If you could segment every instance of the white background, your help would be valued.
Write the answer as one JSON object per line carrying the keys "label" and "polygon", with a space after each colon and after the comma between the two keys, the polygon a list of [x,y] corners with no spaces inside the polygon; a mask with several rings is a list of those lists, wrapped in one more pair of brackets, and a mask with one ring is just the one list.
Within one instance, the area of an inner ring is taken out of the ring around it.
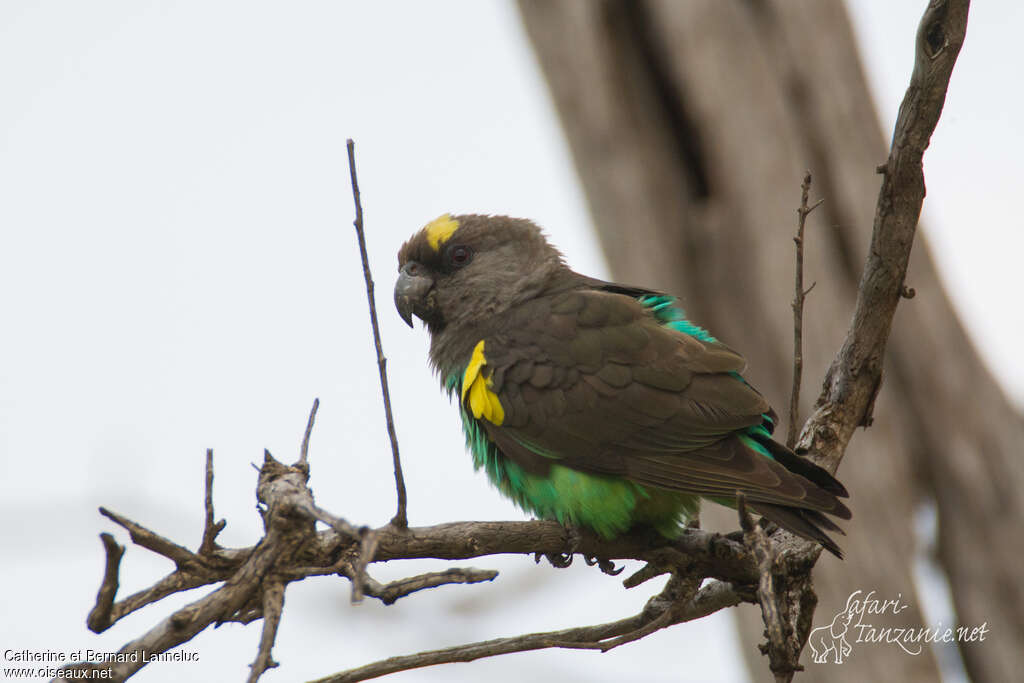
{"label": "white background", "polygon": [[[201,536],[204,450],[215,448],[217,515],[229,521],[220,543],[243,547],[259,537],[252,466],[267,448],[285,462],[295,458],[312,398],[323,401],[311,451],[312,485],[320,504],[358,524],[381,525],[393,515],[393,482],[356,241],[344,143],[355,138],[371,259],[414,526],[463,519],[522,519],[469,465],[456,415],[426,367],[426,333],[404,327],[390,303],[399,243],[426,221],[445,211],[505,213],[537,219],[578,271],[606,275],[558,123],[513,5],[507,2],[48,2],[5,0],[0,5],[0,550],[0,649],[113,650],[207,589],[149,608],[95,637],[83,625],[103,570],[100,530],[128,537],[95,512],[103,504],[193,548]],[[924,221],[949,292],[987,359],[1017,402],[1024,403],[1024,363],[1017,344],[1024,329],[1016,272],[1024,243],[1016,204],[1022,175],[1022,95],[1005,70],[1024,8],[1007,0],[976,4],[942,119],[925,160],[928,189]],[[269,682],[305,680],[384,657],[473,640],[615,619],[637,611],[660,582],[629,591],[590,567],[559,571],[514,556],[463,563],[502,570],[496,583],[436,589],[385,608],[374,601],[350,608],[347,581],[325,578],[291,586]],[[612,653],[545,652],[400,674],[395,681],[557,680],[734,681],[744,677],[728,617],[719,616],[674,628]],[[924,2],[857,0],[852,9],[884,125],[890,129],[912,65],[914,31]],[[261,624],[210,629],[183,648],[200,654],[199,664],[154,664],[137,676],[139,681],[243,680],[255,653]],[[122,564],[122,598],[171,570],[170,563],[130,544]],[[444,567],[439,561],[372,567],[381,580]]]}

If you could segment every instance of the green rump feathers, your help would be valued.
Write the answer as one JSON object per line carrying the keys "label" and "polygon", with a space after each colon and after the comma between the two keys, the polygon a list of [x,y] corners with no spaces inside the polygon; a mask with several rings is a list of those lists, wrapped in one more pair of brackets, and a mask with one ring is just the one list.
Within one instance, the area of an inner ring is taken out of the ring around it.
{"label": "green rump feathers", "polygon": [[[558,464],[558,455],[523,442],[524,447],[541,456],[552,459],[552,466],[546,474],[532,474],[502,453],[488,436],[481,420],[473,417],[471,410],[461,406],[462,427],[476,470],[483,469],[493,485],[520,508],[542,519],[556,520],[564,524],[588,527],[604,538],[612,538],[639,524],[648,524],[667,537],[675,537],[685,520],[696,515],[699,510],[699,498],[646,487],[623,478],[583,472]],[[447,378],[445,385],[451,395],[461,392],[462,376],[456,372]]]}
{"label": "green rump feathers", "polygon": [[776,415],[762,396],[741,377],[745,359],[686,318],[675,298],[650,290],[602,281],[573,272],[532,222],[504,217],[444,215],[421,229],[401,248],[394,303],[408,324],[414,315],[423,320],[431,334],[430,359],[450,396],[457,398],[466,439],[474,463],[505,496],[535,516],[589,529],[608,539],[639,526],[653,528],[669,538],[679,533],[685,520],[696,515],[701,497],[730,506],[741,491],[755,512],[839,555],[839,548],[825,531],[842,532],[827,515],[849,519],[845,488],[827,472],[771,439]]}

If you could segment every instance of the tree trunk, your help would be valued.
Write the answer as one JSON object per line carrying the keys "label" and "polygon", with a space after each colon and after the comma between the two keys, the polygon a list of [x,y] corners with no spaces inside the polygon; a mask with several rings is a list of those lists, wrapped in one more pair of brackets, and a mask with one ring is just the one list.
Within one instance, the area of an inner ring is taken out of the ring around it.
{"label": "tree trunk", "polygon": [[[565,129],[614,278],[679,294],[691,318],[748,357],[747,377],[780,410],[787,405],[792,359],[793,241],[800,184],[805,168],[813,173],[812,195],[826,200],[808,219],[804,281],[818,283],[805,308],[803,416],[807,416],[819,382],[846,333],[867,248],[886,148],[861,68],[845,8],[838,0],[562,0],[520,0],[520,9]],[[1024,596],[1016,567],[1024,553],[1024,461],[1020,457],[1024,424],[980,361],[948,302],[923,242],[912,257],[908,282],[918,293],[897,315],[873,426],[855,438],[839,475],[850,490],[854,517],[842,542],[848,559],[822,558],[815,573],[820,601],[814,624],[827,625],[855,589],[908,603],[908,610],[873,618],[874,626],[929,627],[914,587],[915,515],[922,503],[934,502],[939,517],[937,558],[948,575],[960,624],[989,627],[984,641],[960,645],[968,675],[977,683],[1013,680],[1024,667]],[[930,649],[912,657],[894,644],[856,643],[851,631],[852,654],[842,665],[813,663],[805,652],[803,680],[855,681],[874,680],[933,681],[940,676]],[[766,677],[768,664],[755,650],[764,626],[755,608],[740,612],[745,654],[757,681]],[[735,513],[707,506],[706,519],[734,530]]]}

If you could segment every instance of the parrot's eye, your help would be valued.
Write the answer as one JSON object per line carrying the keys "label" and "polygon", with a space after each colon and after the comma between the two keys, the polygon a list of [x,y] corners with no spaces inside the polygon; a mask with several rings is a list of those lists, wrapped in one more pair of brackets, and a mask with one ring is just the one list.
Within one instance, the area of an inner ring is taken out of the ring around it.
{"label": "parrot's eye", "polygon": [[463,245],[453,245],[447,252],[447,260],[450,266],[457,268],[464,266],[472,260],[473,253],[470,247]]}

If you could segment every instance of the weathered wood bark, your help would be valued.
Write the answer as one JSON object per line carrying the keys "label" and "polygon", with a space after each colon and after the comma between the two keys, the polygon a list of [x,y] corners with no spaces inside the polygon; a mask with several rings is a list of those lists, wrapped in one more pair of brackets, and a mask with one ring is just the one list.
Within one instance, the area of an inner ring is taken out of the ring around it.
{"label": "weathered wood bark", "polygon": [[[561,116],[599,234],[616,279],[680,293],[691,317],[748,356],[748,377],[780,408],[786,405],[791,365],[793,235],[800,180],[806,168],[814,174],[812,197],[825,197],[825,204],[809,217],[805,280],[818,283],[804,316],[804,415],[847,328],[868,243],[880,180],[874,171],[887,154],[843,5],[837,0],[601,0],[520,0],[522,15]],[[968,673],[977,682],[1012,680],[1024,667],[1024,594],[1014,565],[1024,554],[1024,461],[1020,457],[1024,425],[978,358],[945,296],[924,243],[913,252],[908,283],[918,294],[898,312],[873,426],[855,438],[839,474],[852,493],[854,519],[843,542],[848,560],[822,559],[815,572],[820,601],[815,624],[827,624],[854,590],[874,590],[882,597],[902,596],[912,607],[880,625],[929,627],[913,589],[914,515],[920,504],[934,500],[939,516],[938,559],[947,572],[961,624],[989,624],[987,640],[960,647]],[[936,680],[939,672],[929,651],[911,657],[893,644],[859,645],[844,665],[817,665],[805,652],[803,681]],[[768,667],[755,648],[764,625],[753,608],[742,613],[745,648],[756,681],[764,678]],[[735,515],[708,510],[708,516],[735,529]]]}

